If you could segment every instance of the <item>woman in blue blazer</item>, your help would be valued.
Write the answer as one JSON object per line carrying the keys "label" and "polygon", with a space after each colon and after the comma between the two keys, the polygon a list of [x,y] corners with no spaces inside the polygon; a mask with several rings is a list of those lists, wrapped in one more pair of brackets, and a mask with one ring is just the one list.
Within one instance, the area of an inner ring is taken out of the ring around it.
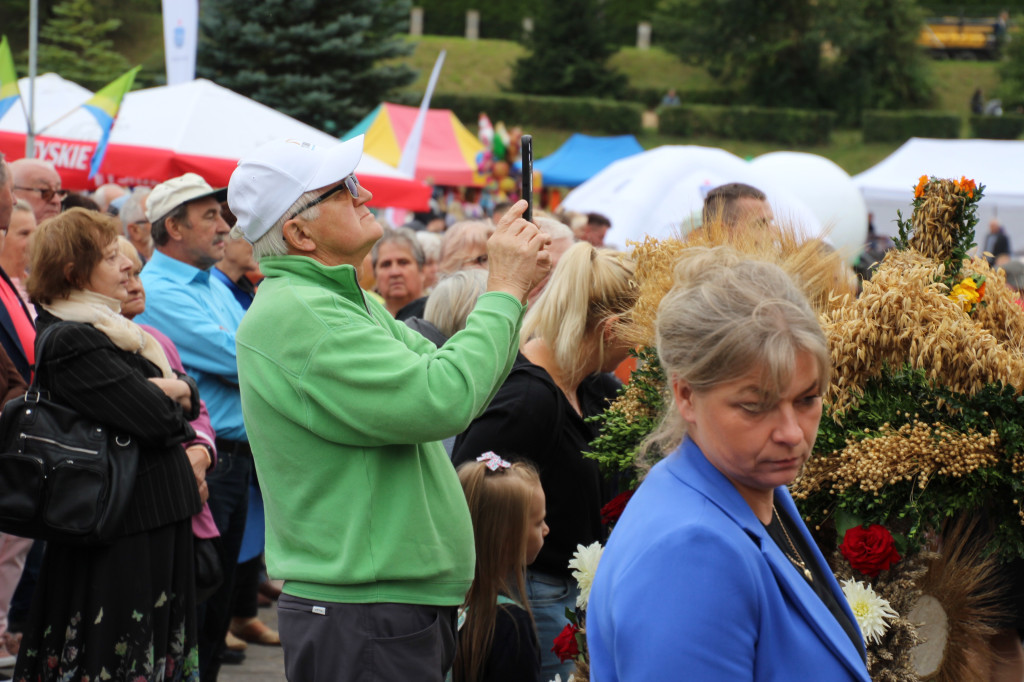
{"label": "woman in blue blazer", "polygon": [[658,308],[658,354],[671,384],[674,401],[668,417],[650,442],[673,453],[651,469],[612,533],[595,576],[587,614],[587,633],[593,682],[620,682],[648,680],[831,682],[868,679],[862,634],[841,590],[812,539],[786,489],[811,453],[822,411],[821,396],[829,381],[829,351],[815,314],[798,288],[778,266],[745,259],[726,247],[687,249],[676,271],[676,284]]}

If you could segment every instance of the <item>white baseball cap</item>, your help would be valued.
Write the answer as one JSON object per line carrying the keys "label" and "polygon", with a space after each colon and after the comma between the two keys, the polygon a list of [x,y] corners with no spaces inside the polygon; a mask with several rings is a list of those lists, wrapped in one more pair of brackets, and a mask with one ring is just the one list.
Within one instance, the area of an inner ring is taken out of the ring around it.
{"label": "white baseball cap", "polygon": [[240,160],[230,179],[227,194],[229,207],[237,219],[236,225],[249,242],[254,243],[270,229],[299,198],[305,192],[335,184],[354,172],[362,156],[364,135],[360,135],[347,141],[331,145],[318,145],[294,139],[280,139],[263,144],[246,157]]}
{"label": "white baseball cap", "polygon": [[146,202],[146,219],[152,223],[165,217],[181,204],[208,197],[215,198],[218,202],[224,201],[226,194],[226,188],[214,189],[198,174],[190,172],[166,181],[156,186],[150,193]]}

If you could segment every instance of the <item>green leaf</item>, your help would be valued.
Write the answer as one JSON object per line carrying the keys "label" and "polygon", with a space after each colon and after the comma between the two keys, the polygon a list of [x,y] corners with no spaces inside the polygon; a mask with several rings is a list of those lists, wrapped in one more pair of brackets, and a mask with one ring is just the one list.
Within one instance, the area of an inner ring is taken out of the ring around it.
{"label": "green leaf", "polygon": [[864,525],[864,521],[861,517],[843,509],[837,509],[835,516],[835,520],[837,535],[837,545],[841,544],[847,531],[852,528],[860,525]]}
{"label": "green leaf", "polygon": [[907,555],[908,545],[908,541],[905,535],[897,533],[891,533],[897,550],[901,557],[905,557]]}

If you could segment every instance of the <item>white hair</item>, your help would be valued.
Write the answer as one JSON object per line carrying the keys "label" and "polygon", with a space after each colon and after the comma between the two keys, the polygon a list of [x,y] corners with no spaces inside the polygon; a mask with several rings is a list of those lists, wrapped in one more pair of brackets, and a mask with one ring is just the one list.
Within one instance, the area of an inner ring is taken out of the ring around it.
{"label": "white hair", "polygon": [[539,216],[534,219],[534,223],[540,231],[548,235],[554,241],[561,239],[567,239],[571,241],[575,239],[572,229],[560,221],[553,218]]}
{"label": "white hair", "polygon": [[[307,220],[316,220],[320,214],[319,205],[310,207],[309,204],[323,193],[320,189],[304,192],[282,215],[269,230],[253,242],[253,257],[258,262],[265,257],[282,256],[287,254],[287,245],[283,236],[283,224],[293,218],[301,215]],[[237,224],[232,230],[232,236],[244,236]]]}
{"label": "white hair", "polygon": [[427,262],[438,262],[440,258],[442,239],[439,234],[423,230],[415,231],[415,236],[423,251]]}
{"label": "white hair", "polygon": [[135,222],[146,219],[145,212],[143,208],[143,200],[152,192],[151,188],[145,187],[138,187],[132,191],[121,207],[119,215],[126,234],[128,225]]}

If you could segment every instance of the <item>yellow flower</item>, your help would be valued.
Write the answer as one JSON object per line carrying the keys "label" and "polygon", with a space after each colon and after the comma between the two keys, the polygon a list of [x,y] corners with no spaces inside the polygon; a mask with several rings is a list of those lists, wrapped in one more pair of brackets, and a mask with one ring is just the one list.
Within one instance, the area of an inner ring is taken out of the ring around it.
{"label": "yellow flower", "polygon": [[973,308],[981,299],[981,295],[978,290],[977,285],[973,278],[967,277],[958,284],[954,286],[949,296],[949,298],[959,303],[965,313],[970,313]]}

